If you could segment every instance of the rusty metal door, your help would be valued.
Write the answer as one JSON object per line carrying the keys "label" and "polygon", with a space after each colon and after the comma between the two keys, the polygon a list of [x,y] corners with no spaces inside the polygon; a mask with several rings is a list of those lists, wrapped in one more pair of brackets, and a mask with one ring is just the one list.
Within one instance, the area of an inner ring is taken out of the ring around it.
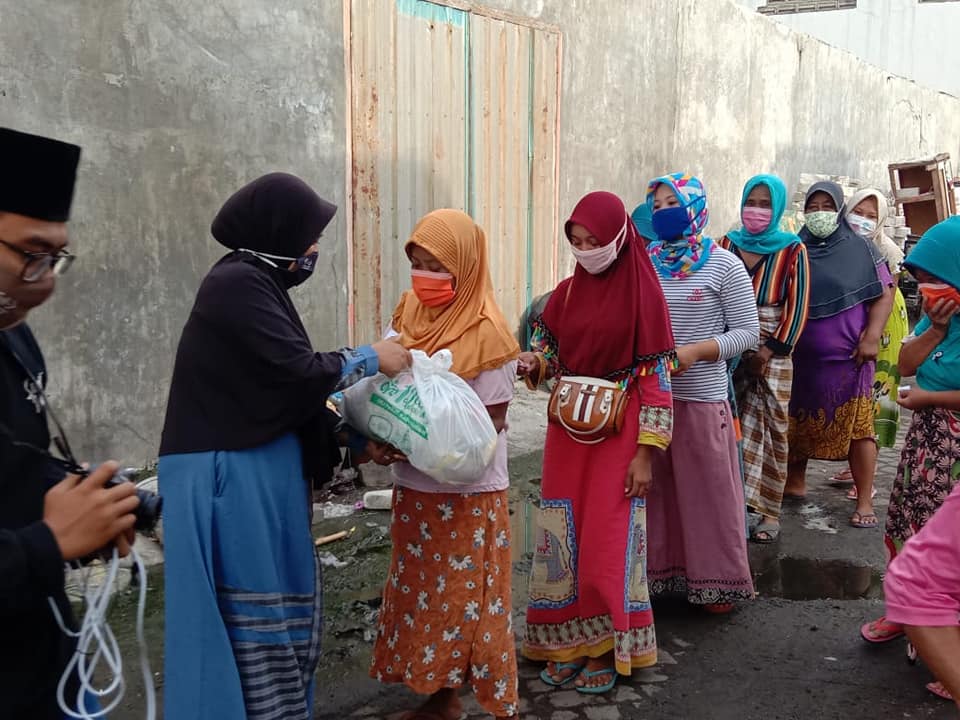
{"label": "rusty metal door", "polygon": [[420,217],[434,208],[451,207],[467,211],[485,229],[490,247],[491,271],[501,306],[509,321],[514,322],[534,295],[549,289],[557,282],[558,97],[561,38],[557,29],[530,24],[499,14],[417,0],[348,0],[347,14],[349,70],[350,188],[351,335],[355,342],[367,342],[383,333],[400,294],[409,287],[409,265],[402,246]]}

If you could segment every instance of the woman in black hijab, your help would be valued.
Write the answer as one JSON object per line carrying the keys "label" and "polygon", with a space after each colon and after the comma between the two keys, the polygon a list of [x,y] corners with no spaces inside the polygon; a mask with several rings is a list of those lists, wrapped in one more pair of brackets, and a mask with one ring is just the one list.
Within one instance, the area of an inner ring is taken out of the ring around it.
{"label": "woman in black hijab", "polygon": [[858,492],[857,506],[848,523],[853,527],[869,529],[879,525],[871,502],[878,449],[875,441],[873,386],[881,335],[893,305],[895,284],[887,265],[873,243],[857,235],[844,218],[844,193],[837,184],[825,181],[813,184],[807,192],[804,209],[805,225],[798,234],[808,250],[810,287],[807,324],[794,349],[794,372],[790,404],[788,477],[784,497],[803,497],[806,492],[805,474],[809,459],[848,460]]}
{"label": "woman in black hijab", "polygon": [[[319,653],[322,614],[319,573],[310,530],[310,486],[329,480],[339,457],[336,416],[325,407],[329,394],[379,370],[392,375],[409,365],[409,353],[393,341],[330,353],[315,353],[287,290],[310,277],[318,258],[318,240],[337,210],[296,177],[271,173],[249,184],[230,197],[212,223],[212,236],[232,251],[215,265],[203,281],[179,344],[160,450],[160,488],[165,500],[166,640],[165,657],[165,712],[178,720],[282,718],[310,718],[313,677]],[[372,450],[358,437],[349,444],[360,454]]]}

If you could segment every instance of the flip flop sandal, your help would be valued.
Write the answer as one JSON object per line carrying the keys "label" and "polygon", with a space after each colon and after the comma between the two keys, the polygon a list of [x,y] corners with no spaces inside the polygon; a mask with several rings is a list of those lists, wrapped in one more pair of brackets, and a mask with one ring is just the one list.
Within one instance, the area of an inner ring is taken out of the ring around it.
{"label": "flip flop sandal", "polygon": [[599,686],[593,687],[575,687],[576,691],[582,694],[597,695],[604,694],[610,691],[615,685],[617,681],[617,673],[615,668],[611,667],[593,671],[589,671],[583,670],[581,674],[583,678],[590,678],[610,674],[612,679],[609,682]]}
{"label": "flip flop sandal", "polygon": [[702,606],[705,611],[711,614],[718,615],[723,615],[728,614],[734,610],[734,604],[730,603],[714,603],[712,604],[706,604]]}
{"label": "flip flop sandal", "polygon": [[[846,499],[854,501],[858,499],[858,491],[855,485],[848,491],[846,495]],[[877,490],[876,487],[873,487],[871,493],[871,499],[875,498],[877,494]]]}
{"label": "flip flop sandal", "polygon": [[556,663],[555,668],[558,674],[562,671],[571,669],[571,673],[560,681],[555,681],[546,668],[541,671],[540,678],[544,683],[553,687],[563,687],[576,679],[584,670],[586,664],[568,663]]}
{"label": "flip flop sandal", "polygon": [[848,468],[835,474],[830,478],[830,482],[838,484],[848,484],[854,482],[853,478],[852,471]]}
{"label": "flip flop sandal", "polygon": [[871,513],[862,514],[856,511],[851,516],[849,520],[850,526],[860,529],[871,529],[879,527],[879,521],[875,514]]}
{"label": "flip flop sandal", "polygon": [[[776,543],[779,539],[781,531],[781,525],[762,522],[752,529],[750,541],[760,544],[769,544]],[[766,537],[760,537],[758,536],[765,533]]]}
{"label": "flip flop sandal", "polygon": [[883,644],[903,637],[905,634],[902,626],[898,624],[887,621],[885,617],[881,617],[874,621],[864,624],[860,629],[860,634],[865,641],[874,644]]}
{"label": "flip flop sandal", "polygon": [[938,697],[949,701],[953,701],[952,695],[938,682],[932,682],[925,685],[925,688],[930,692]]}

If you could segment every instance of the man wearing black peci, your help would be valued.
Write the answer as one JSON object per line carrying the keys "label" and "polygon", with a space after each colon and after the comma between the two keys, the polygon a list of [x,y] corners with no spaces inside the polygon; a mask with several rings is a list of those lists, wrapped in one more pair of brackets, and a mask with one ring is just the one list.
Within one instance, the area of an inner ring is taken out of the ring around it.
{"label": "man wearing black peci", "polygon": [[[64,561],[81,558],[114,542],[122,554],[128,552],[137,501],[132,483],[103,488],[118,466],[107,462],[84,479],[66,472],[71,465],[49,453],[51,439],[43,388],[47,377],[42,353],[24,318],[52,295],[56,277],[68,268],[73,258],[67,250],[67,224],[81,148],[54,140],[0,127],[0,628],[0,717],[15,720],[61,720],[65,715],[58,705],[57,686],[76,644],[59,628],[51,605],[56,605],[68,626],[74,623],[64,588]],[[76,705],[77,688],[75,678],[67,685],[67,702]]]}

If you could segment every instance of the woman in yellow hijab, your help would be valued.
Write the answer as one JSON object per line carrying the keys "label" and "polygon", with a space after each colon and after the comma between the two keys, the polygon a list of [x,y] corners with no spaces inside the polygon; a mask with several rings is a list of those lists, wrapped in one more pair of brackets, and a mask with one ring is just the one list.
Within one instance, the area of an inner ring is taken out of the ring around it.
{"label": "woman in yellow hijab", "polygon": [[460,688],[469,683],[482,707],[499,719],[518,715],[517,666],[511,614],[511,570],[506,429],[507,409],[513,395],[519,347],[496,302],[489,270],[485,232],[464,213],[450,209],[433,211],[420,220],[405,247],[412,266],[412,290],[403,295],[393,315],[391,335],[397,335],[404,346],[431,354],[444,348],[452,351],[454,372],[467,381],[487,408],[499,436],[494,460],[472,485],[443,485],[404,462],[392,465],[395,483],[392,530],[393,556],[383,598],[370,675],[385,683],[403,683],[417,693],[431,696],[422,707],[402,717],[448,719],[461,717]]}

